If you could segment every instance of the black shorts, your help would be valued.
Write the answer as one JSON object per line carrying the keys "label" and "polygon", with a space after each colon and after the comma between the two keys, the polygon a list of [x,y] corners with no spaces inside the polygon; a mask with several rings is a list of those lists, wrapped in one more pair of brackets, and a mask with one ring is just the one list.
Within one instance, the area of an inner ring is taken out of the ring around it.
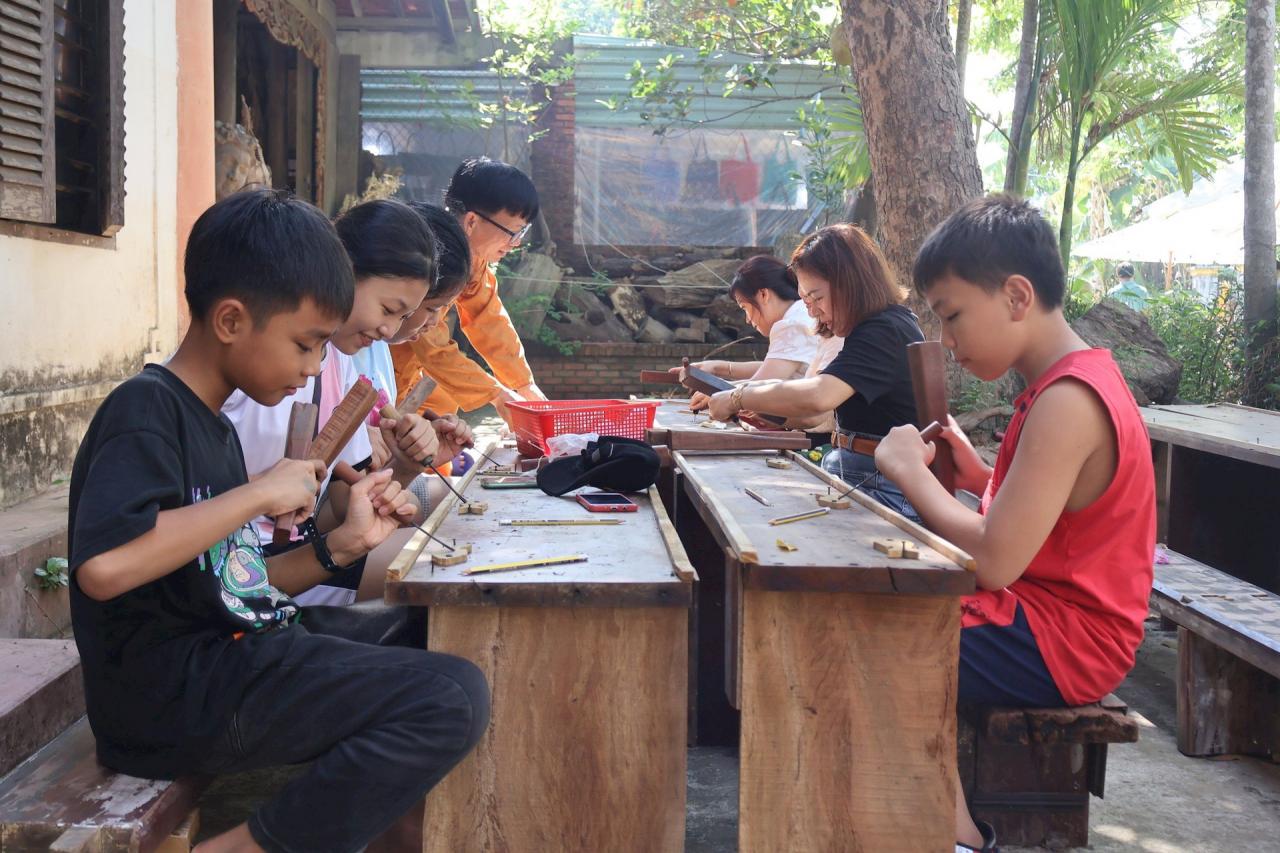
{"label": "black shorts", "polygon": [[1012,624],[1004,626],[986,624],[961,629],[959,664],[959,698],[961,702],[1010,707],[1062,707],[1068,705],[1058,690],[1040,652],[1021,605],[1018,604]]}

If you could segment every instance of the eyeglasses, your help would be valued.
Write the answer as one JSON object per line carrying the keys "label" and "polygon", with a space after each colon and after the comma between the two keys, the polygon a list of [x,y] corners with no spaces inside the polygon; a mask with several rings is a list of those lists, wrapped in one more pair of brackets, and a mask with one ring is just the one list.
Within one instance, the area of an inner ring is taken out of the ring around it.
{"label": "eyeglasses", "polygon": [[478,211],[471,211],[477,216],[489,223],[503,232],[508,236],[511,245],[515,245],[521,242],[528,233],[532,227],[532,222],[526,223],[523,227],[518,230],[512,230],[504,226],[488,216]]}
{"label": "eyeglasses", "polygon": [[800,293],[799,295],[802,303],[808,306],[822,300],[826,295],[810,292],[808,293]]}

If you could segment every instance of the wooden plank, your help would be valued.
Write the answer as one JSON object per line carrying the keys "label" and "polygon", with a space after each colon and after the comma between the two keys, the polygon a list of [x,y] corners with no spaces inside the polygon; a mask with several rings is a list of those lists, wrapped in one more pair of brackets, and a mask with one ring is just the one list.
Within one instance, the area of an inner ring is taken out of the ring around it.
{"label": "wooden plank", "polygon": [[1226,574],[1173,551],[1164,550],[1168,563],[1155,565],[1151,605],[1160,614],[1199,635],[1253,666],[1280,679],[1280,596]]}
{"label": "wooden plank", "polygon": [[101,826],[106,850],[151,850],[169,837],[188,815],[209,780],[193,777],[174,781],[141,779],[110,771],[97,763],[95,743],[87,718],[82,718],[0,782],[0,846],[7,853],[47,850],[64,831],[73,826]]}
{"label": "wooden plank", "polygon": [[79,655],[72,640],[0,639],[0,776],[3,776],[70,725],[85,713],[83,684]]}
{"label": "wooden plank", "polygon": [[[713,421],[703,412],[695,413],[688,410],[688,399],[662,399],[655,413],[654,424],[645,439],[652,444],[665,444],[673,450],[703,450],[806,449],[812,445],[808,434],[797,430],[767,430],[748,429],[739,424],[725,424]],[[716,427],[703,427],[704,423],[716,423]]]}
{"label": "wooden plank", "polygon": [[[397,603],[436,606],[469,604],[545,606],[567,604],[590,606],[660,606],[687,607],[691,599],[690,582],[677,574],[656,515],[655,501],[648,495],[634,496],[639,511],[607,517],[587,513],[571,496],[556,498],[537,490],[490,490],[485,494],[491,510],[483,515],[455,515],[438,507],[424,527],[446,541],[473,545],[471,564],[500,563],[576,554],[588,555],[586,563],[522,570],[488,577],[462,575],[468,564],[455,567],[432,567],[420,554],[426,538],[421,532],[412,537],[393,563],[394,573],[388,576],[387,599]],[[504,519],[545,519],[550,518],[621,521],[616,526],[522,526],[501,524]],[[515,450],[503,449],[489,453],[500,466],[515,461]],[[459,487],[464,495],[478,487],[471,480],[478,466]]]}
{"label": "wooden plank", "polygon": [[745,853],[787,850],[949,850],[954,842],[957,664],[960,614],[954,597],[860,595],[853,593],[785,593],[747,589],[744,600],[742,729],[739,811],[739,849]]}
{"label": "wooden plank", "polygon": [[680,540],[673,524],[664,506],[656,486],[651,486],[648,491],[649,500],[655,514],[659,530],[676,574],[684,581],[698,581],[698,576]]}
{"label": "wooden plank", "polygon": [[[909,530],[911,541],[918,545],[918,559],[895,559],[874,550],[874,540],[888,538],[904,539],[903,533],[875,509],[861,505],[781,527],[769,526],[770,519],[818,509],[816,496],[827,494],[827,476],[814,466],[794,465],[785,471],[768,467],[763,454],[679,454],[675,455],[695,503],[707,507],[711,526],[721,529],[734,556],[744,564],[743,584],[751,588],[875,592],[909,592],[927,594],[964,594],[975,588],[973,576],[959,567],[942,549],[955,549],[922,528]],[[770,500],[770,506],[763,505],[742,491],[746,485]],[[774,544],[781,537],[798,549],[786,552]],[[798,454],[789,454],[794,461],[802,461]],[[857,495],[878,507],[869,497]]]}
{"label": "wooden plank", "polygon": [[1164,406],[1140,408],[1151,439],[1271,467],[1280,467],[1280,417],[1266,417],[1229,408],[1214,408],[1202,406]]}
{"label": "wooden plank", "polygon": [[1172,482],[1171,470],[1174,447],[1166,442],[1152,440],[1152,448],[1157,514],[1157,523],[1156,542],[1168,542],[1169,512]]}
{"label": "wooden plank", "polygon": [[1257,755],[1269,758],[1280,757],[1280,680],[1252,666],[1185,627],[1178,627],[1177,742],[1179,751],[1190,756],[1233,754]]}
{"label": "wooden plank", "polygon": [[429,649],[471,659],[486,674],[494,698],[489,729],[474,751],[431,792],[426,801],[425,851],[451,853],[461,850],[566,851],[683,851],[685,833],[687,613],[676,608],[624,608],[436,607],[429,618]]}

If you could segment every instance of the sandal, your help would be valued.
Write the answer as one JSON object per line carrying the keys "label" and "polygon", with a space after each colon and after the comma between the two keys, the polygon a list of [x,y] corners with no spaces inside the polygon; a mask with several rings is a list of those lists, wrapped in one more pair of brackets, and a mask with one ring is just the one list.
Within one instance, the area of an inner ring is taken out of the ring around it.
{"label": "sandal", "polygon": [[996,834],[991,824],[984,821],[975,821],[976,826],[982,836],[983,841],[981,847],[975,847],[956,841],[955,853],[971,853],[971,851],[978,851],[978,853],[1000,853],[996,843]]}

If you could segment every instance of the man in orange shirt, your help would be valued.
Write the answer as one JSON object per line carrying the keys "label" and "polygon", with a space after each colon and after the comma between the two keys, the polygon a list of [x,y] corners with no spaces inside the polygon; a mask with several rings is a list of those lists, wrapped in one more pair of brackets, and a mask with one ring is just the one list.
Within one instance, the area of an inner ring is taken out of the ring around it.
{"label": "man in orange shirt", "polygon": [[423,372],[438,381],[438,387],[424,405],[440,414],[475,410],[491,402],[506,419],[505,403],[520,400],[545,400],[532,375],[520,339],[498,295],[496,278],[491,267],[522,242],[539,210],[537,191],[528,176],[516,167],[484,157],[466,159],[455,172],[445,193],[445,207],[456,217],[467,238],[471,254],[471,276],[456,302],[459,326],[477,352],[484,358],[492,374],[461,352],[452,338],[446,315],[416,340],[391,347],[399,391],[405,394]]}

